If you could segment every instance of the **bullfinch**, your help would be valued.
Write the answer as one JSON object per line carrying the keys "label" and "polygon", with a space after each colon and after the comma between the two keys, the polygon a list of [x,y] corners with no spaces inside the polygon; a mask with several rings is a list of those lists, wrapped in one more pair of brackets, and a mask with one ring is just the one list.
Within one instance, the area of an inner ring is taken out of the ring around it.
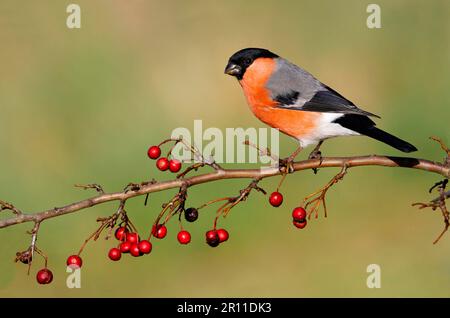
{"label": "bullfinch", "polygon": [[328,86],[322,83],[307,71],[266,49],[256,48],[246,48],[235,53],[231,56],[225,69],[226,74],[236,77],[242,88],[250,108],[254,115],[263,122],[296,139],[299,143],[299,148],[288,158],[291,162],[304,147],[314,144],[318,144],[309,158],[317,158],[320,154],[319,148],[323,141],[332,137],[364,135],[375,139],[406,153],[417,151],[416,147],[376,127],[375,123],[370,117],[380,117],[362,109]]}

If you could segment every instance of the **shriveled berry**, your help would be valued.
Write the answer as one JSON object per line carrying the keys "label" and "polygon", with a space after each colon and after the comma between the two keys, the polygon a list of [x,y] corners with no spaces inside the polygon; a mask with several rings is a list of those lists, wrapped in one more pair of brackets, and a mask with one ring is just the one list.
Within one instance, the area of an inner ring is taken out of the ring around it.
{"label": "shriveled berry", "polygon": [[183,230],[178,233],[177,238],[180,244],[186,244],[190,243],[191,239],[191,236],[189,232],[184,230]]}
{"label": "shriveled berry", "polygon": [[281,193],[279,192],[274,192],[270,195],[269,202],[273,207],[278,207],[282,204],[283,200],[283,197]]}
{"label": "shriveled berry", "polygon": [[211,247],[215,247],[219,245],[220,241],[219,235],[218,234],[216,230],[211,230],[206,232],[206,240],[207,244],[211,246]]}
{"label": "shriveled berry", "polygon": [[138,245],[139,251],[143,254],[149,254],[151,252],[152,248],[152,243],[147,240],[143,240],[138,243]]}
{"label": "shriveled berry", "polygon": [[121,254],[122,254],[120,249],[116,248],[112,248],[109,250],[108,257],[113,261],[117,261],[121,259]]}
{"label": "shriveled berry", "polygon": [[175,159],[171,159],[169,162],[169,168],[171,172],[175,173],[180,171],[181,170],[182,164],[179,160]]}
{"label": "shriveled berry", "polygon": [[297,221],[304,220],[306,218],[307,214],[306,210],[302,207],[297,207],[293,209],[292,215],[293,219]]}
{"label": "shriveled berry", "polygon": [[149,158],[154,159],[158,159],[161,154],[161,150],[159,146],[150,146],[147,153],[149,157]]}
{"label": "shriveled berry", "polygon": [[191,222],[193,222],[197,220],[198,218],[198,210],[195,208],[191,208],[193,207],[186,209],[184,212],[184,214],[186,221]]}
{"label": "shriveled berry", "polygon": [[32,254],[30,250],[26,250],[28,251],[21,252],[17,252],[16,254],[16,258],[15,260],[16,262],[19,261],[24,264],[29,264],[32,260]]}
{"label": "shriveled berry", "polygon": [[40,270],[39,270],[36,276],[37,282],[40,284],[48,284],[52,282],[53,278],[53,274],[49,269],[45,268]]}
{"label": "shriveled berry", "polygon": [[81,268],[83,262],[82,261],[81,257],[77,255],[73,255],[69,256],[66,262],[67,266],[73,266]]}
{"label": "shriveled berry", "polygon": [[224,229],[218,229],[217,232],[217,234],[219,238],[219,242],[221,243],[227,241],[229,237],[229,233]]}
{"label": "shriveled berry", "polygon": [[159,158],[156,163],[157,168],[161,171],[165,171],[169,169],[169,160],[167,158],[163,157],[161,158]]}

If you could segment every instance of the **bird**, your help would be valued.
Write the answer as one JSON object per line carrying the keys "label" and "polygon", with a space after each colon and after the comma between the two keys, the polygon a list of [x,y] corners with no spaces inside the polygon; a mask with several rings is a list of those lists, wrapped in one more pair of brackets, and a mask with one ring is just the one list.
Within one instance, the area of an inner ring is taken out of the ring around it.
{"label": "bird", "polygon": [[417,151],[416,147],[405,141],[376,127],[376,123],[371,118],[380,118],[379,116],[360,108],[335,90],[320,81],[309,72],[274,53],[266,49],[260,48],[245,48],[234,53],[229,59],[224,72],[236,78],[241,86],[250,109],[257,118],[266,124],[297,140],[300,146],[287,158],[283,160],[284,165],[289,164],[291,171],[294,158],[307,146],[317,144],[309,156],[309,159],[321,158],[320,148],[324,141],[331,138],[342,136],[367,136],[377,140],[405,153]]}

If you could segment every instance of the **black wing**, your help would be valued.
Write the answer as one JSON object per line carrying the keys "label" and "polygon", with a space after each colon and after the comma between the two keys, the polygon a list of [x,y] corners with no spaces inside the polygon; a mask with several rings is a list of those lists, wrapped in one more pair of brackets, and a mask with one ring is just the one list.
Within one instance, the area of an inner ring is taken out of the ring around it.
{"label": "black wing", "polygon": [[330,112],[352,114],[379,117],[379,116],[363,110],[359,108],[350,101],[345,98],[337,92],[329,87],[324,85],[324,90],[317,91],[310,100],[298,103],[298,98],[301,92],[293,91],[275,97],[275,100],[279,103],[277,107],[282,108],[296,110],[320,112]]}

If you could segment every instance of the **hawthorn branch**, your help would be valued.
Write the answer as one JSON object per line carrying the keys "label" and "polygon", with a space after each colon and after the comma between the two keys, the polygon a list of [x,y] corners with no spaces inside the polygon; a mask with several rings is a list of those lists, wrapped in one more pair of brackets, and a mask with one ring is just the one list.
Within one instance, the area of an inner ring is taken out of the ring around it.
{"label": "hawthorn branch", "polygon": [[[101,204],[112,201],[119,201],[124,202],[131,198],[165,190],[176,188],[189,187],[205,183],[228,179],[247,179],[260,180],[282,174],[277,166],[272,168],[258,169],[220,169],[213,172],[194,176],[187,178],[182,178],[161,182],[151,181],[132,185],[136,185],[121,192],[107,193],[99,193],[99,195],[61,207],[57,207],[36,213],[25,213],[19,210],[12,205],[0,200],[0,210],[10,210],[14,213],[13,217],[0,220],[0,228],[4,228],[10,226],[27,222],[39,223],[45,220],[86,209]],[[349,169],[355,167],[367,166],[400,167],[421,170],[441,175],[446,178],[450,178],[450,167],[445,163],[440,163],[427,160],[408,157],[397,157],[373,155],[367,156],[343,157],[326,157],[319,159],[306,160],[293,163],[294,172],[316,168],[326,168],[337,167]]]}
{"label": "hawthorn branch", "polygon": [[[328,190],[335,184],[343,179],[347,172],[347,167],[348,166],[344,165],[339,173],[335,176],[323,187],[317,191],[305,197],[303,203],[304,206],[307,211],[307,216],[309,220],[314,213],[317,220],[320,206],[322,205],[324,212],[324,216],[327,217],[327,211],[326,202],[325,198]],[[309,205],[312,207],[308,210]],[[316,171],[313,172],[316,173]]]}
{"label": "hawthorn branch", "polygon": [[420,209],[431,208],[433,211],[439,208],[441,212],[444,219],[444,229],[435,240],[432,244],[436,244],[443,236],[447,231],[450,226],[450,213],[447,208],[446,203],[447,196],[448,192],[445,191],[446,187],[450,180],[446,178],[442,181],[435,183],[429,190],[430,194],[434,189],[437,189],[439,193],[439,197],[427,203],[420,203],[422,202],[413,203],[412,206],[418,206]]}

